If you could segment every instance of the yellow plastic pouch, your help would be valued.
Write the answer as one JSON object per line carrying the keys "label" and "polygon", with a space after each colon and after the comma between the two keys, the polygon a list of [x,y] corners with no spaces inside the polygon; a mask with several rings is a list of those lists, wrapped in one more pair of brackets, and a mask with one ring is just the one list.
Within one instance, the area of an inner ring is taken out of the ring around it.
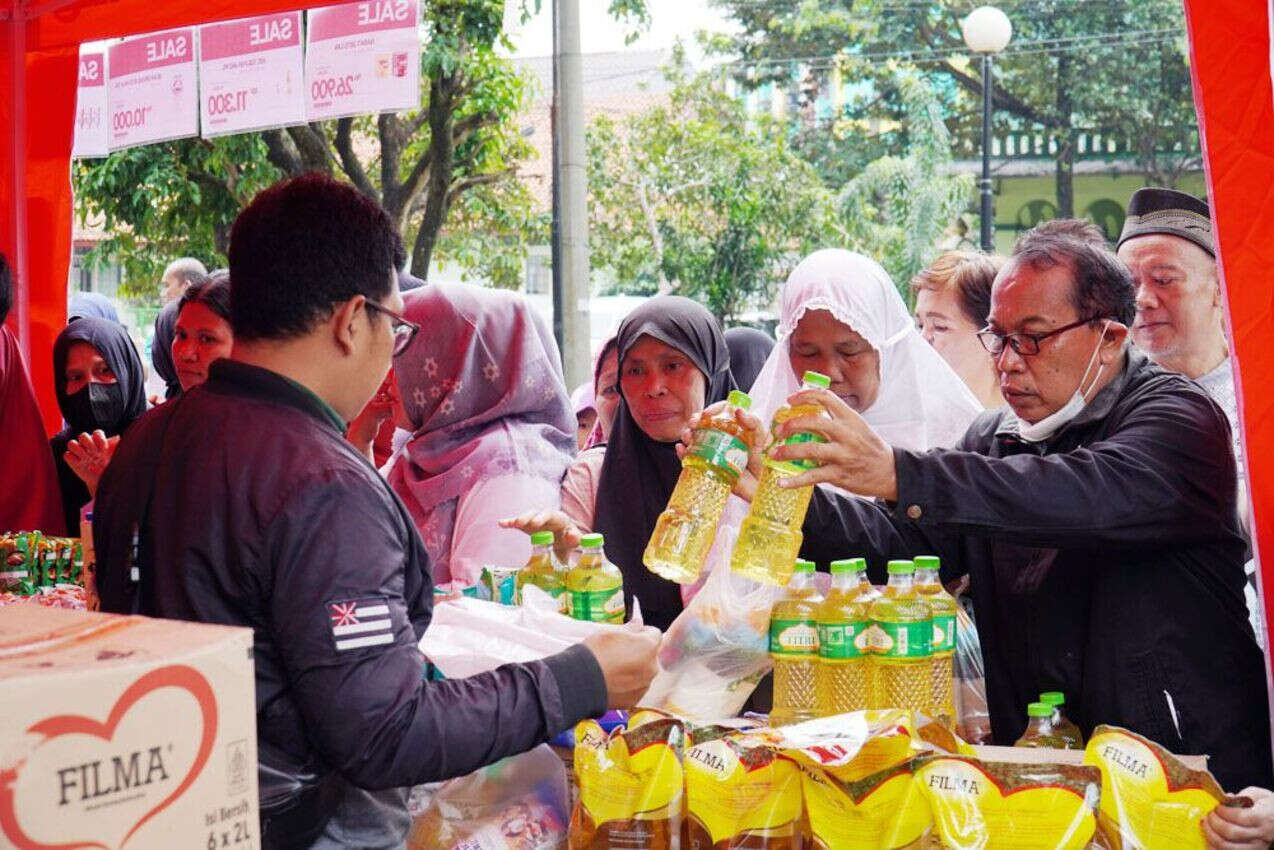
{"label": "yellow plastic pouch", "polygon": [[909,761],[919,754],[930,750],[931,746],[917,738],[912,714],[899,710],[884,711],[861,711],[824,718],[776,730],[785,753],[803,765],[821,768],[842,782],[848,783],[874,775],[883,770]]}
{"label": "yellow plastic pouch", "polygon": [[913,780],[913,762],[906,762],[854,782],[844,783],[820,768],[801,766],[802,783],[809,826],[816,850],[920,850],[927,847],[932,828],[932,820],[927,802]]}
{"label": "yellow plastic pouch", "polygon": [[939,845],[944,850],[1084,850],[1096,833],[1096,813],[1101,782],[1100,772],[1090,767],[1061,765],[1032,765],[986,762],[962,756],[935,756],[920,759],[914,778],[929,804]]}
{"label": "yellow plastic pouch", "polygon": [[656,712],[644,711],[633,714],[627,728],[615,729],[608,737],[595,721],[584,721],[577,726],[574,766],[578,787],[578,799],[572,815],[569,836],[570,850],[677,850],[680,836],[684,781],[683,765],[684,731],[681,721]]}
{"label": "yellow plastic pouch", "polygon": [[1199,824],[1226,796],[1210,772],[1190,770],[1165,749],[1140,735],[1118,727],[1097,726],[1085,750],[1084,763],[1099,767],[1103,776],[1099,824],[1107,845],[1113,850],[1203,850],[1206,846]]}
{"label": "yellow plastic pouch", "polygon": [[689,850],[739,850],[764,847],[768,850],[798,850],[802,811],[801,778],[796,764],[763,738],[723,727],[711,727],[692,731],[685,760],[687,814],[683,846]]}

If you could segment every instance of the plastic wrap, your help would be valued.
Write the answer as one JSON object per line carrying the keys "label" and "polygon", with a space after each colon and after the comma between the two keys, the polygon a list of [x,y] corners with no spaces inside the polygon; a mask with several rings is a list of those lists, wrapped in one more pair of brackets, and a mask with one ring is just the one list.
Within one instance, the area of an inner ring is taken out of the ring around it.
{"label": "plastic wrap", "polygon": [[986,695],[985,670],[978,631],[974,622],[962,603],[957,610],[957,645],[954,660],[954,686],[957,717],[956,730],[964,741],[978,745],[991,743],[991,727]]}

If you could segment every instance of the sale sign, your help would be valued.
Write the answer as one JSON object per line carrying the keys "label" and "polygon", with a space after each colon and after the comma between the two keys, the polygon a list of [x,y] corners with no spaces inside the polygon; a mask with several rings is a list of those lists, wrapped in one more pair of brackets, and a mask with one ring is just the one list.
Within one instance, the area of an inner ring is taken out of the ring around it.
{"label": "sale sign", "polygon": [[113,45],[109,51],[108,103],[109,107],[109,146],[112,151],[142,144],[192,136],[198,133],[198,90],[193,27],[137,36]]}
{"label": "sale sign", "polygon": [[106,54],[100,50],[81,48],[80,56],[72,156],[82,158],[103,157],[109,154],[108,116],[106,80]]}
{"label": "sale sign", "polygon": [[310,10],[307,36],[306,67],[307,118],[313,120],[418,108],[420,104],[420,37],[418,32],[419,0],[369,0]]}
{"label": "sale sign", "polygon": [[200,27],[200,111],[202,134],[205,138],[305,122],[304,71],[301,12],[294,12],[235,20]]}

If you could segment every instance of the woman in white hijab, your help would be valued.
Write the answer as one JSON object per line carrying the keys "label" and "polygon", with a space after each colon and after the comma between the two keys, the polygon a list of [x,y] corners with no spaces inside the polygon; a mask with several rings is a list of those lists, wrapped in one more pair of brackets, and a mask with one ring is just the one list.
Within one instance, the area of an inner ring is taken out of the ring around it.
{"label": "woman in white hijab", "polygon": [[809,254],[792,272],[781,292],[781,316],[777,331],[778,342],[751,389],[752,412],[768,425],[773,414],[799,387],[802,374],[808,370],[824,373],[832,380],[831,390],[847,402],[890,446],[918,451],[955,445],[983,407],[947,363],[923,340],[892,281],[880,265],[863,255],[844,250],[828,249]]}

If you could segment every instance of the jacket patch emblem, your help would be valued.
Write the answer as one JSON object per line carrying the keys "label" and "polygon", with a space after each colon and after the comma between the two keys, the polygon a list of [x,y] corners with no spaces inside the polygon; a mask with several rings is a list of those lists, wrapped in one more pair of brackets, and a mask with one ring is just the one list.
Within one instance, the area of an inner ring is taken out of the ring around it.
{"label": "jacket patch emblem", "polygon": [[336,650],[347,651],[370,646],[391,644],[395,641],[388,603],[384,597],[372,597],[362,599],[327,603]]}

